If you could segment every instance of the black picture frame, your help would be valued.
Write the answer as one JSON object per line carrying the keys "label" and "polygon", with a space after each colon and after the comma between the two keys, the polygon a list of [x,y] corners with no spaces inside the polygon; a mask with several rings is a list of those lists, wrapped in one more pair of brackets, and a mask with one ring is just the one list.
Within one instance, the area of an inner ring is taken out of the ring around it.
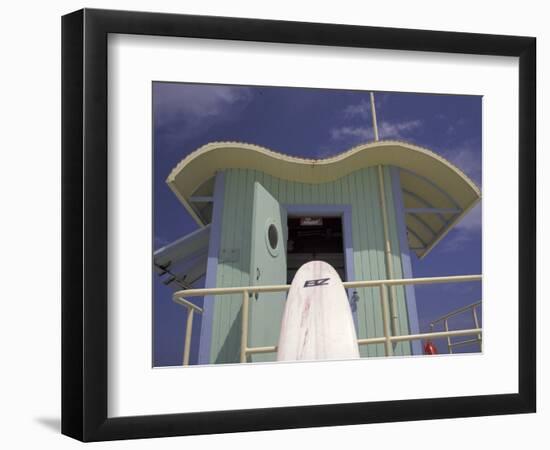
{"label": "black picture frame", "polygon": [[[536,412],[536,84],[536,38],[525,37],[264,20],[85,9],[62,17],[62,433],[83,441],[91,441],[341,425]],[[107,38],[109,33],[200,38],[438,52],[519,57],[519,290],[518,294],[519,360],[519,393],[480,396],[323,405],[107,418],[108,383],[107,378],[107,286],[108,252],[107,204],[108,194],[107,170]]]}

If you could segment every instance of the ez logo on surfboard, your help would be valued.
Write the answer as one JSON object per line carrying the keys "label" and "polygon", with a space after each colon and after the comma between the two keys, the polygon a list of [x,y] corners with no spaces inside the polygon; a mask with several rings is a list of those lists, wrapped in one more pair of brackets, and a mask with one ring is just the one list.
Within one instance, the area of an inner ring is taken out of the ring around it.
{"label": "ez logo on surfboard", "polygon": [[323,286],[328,285],[328,280],[330,280],[330,278],[321,278],[323,279],[308,280],[305,282],[304,287],[310,287]]}

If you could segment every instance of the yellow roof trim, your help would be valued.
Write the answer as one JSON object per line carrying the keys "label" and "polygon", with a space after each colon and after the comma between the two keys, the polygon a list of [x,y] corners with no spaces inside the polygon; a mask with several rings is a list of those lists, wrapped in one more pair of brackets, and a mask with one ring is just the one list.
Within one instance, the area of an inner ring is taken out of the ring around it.
{"label": "yellow roof trim", "polygon": [[[340,154],[324,159],[308,159],[283,154],[257,145],[238,142],[214,142],[206,144],[188,155],[176,165],[169,175],[166,182],[194,219],[201,226],[205,225],[189,200],[198,187],[221,170],[237,168],[257,170],[278,178],[297,182],[317,184],[336,180],[361,168],[379,165],[389,165],[399,167],[431,181],[455,200],[463,212],[447,225],[437,230],[437,234],[428,242],[425,250],[416,254],[420,257],[425,256],[441,239],[481,198],[481,194],[476,184],[459,169],[441,156],[425,148],[401,141],[389,140],[358,145]],[[450,207],[436,200],[434,207]],[[419,188],[425,196],[427,187],[419,184]],[[433,199],[438,200],[434,190]]]}
{"label": "yellow roof trim", "polygon": [[417,253],[418,258],[422,259],[428,255],[433,249],[447,234],[450,230],[464,218],[479,201],[479,199],[465,209],[458,215],[445,227],[442,230],[436,237],[427,247],[426,249],[422,251]]}

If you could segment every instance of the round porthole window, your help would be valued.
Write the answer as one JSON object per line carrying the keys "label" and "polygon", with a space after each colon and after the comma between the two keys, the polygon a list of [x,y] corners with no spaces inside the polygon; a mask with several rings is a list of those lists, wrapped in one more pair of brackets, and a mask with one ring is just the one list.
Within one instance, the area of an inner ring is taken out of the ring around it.
{"label": "round porthole window", "polygon": [[274,257],[278,256],[279,250],[280,232],[279,228],[273,219],[268,219],[265,229],[265,243],[267,247],[270,254]]}
{"label": "round porthole window", "polygon": [[268,228],[268,241],[270,246],[273,251],[277,248],[278,240],[279,238],[277,229],[275,225],[274,224],[270,224]]}

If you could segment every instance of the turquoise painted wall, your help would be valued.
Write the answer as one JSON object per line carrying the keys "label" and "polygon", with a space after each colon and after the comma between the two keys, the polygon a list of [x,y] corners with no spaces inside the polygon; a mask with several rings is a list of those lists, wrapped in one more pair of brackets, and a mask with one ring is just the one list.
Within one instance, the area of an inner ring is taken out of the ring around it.
{"label": "turquoise painted wall", "polygon": [[[358,170],[336,181],[320,184],[305,184],[278,179],[259,171],[240,169],[233,169],[225,171],[225,184],[222,233],[217,276],[217,287],[245,286],[249,284],[250,250],[253,192],[254,181],[259,181],[281,204],[347,204],[352,206],[352,230],[355,276],[355,280],[387,279],[383,243],[383,225],[379,197],[379,183],[377,166]],[[214,302],[214,307],[210,361],[214,363],[239,363],[242,295],[218,296]],[[379,288],[357,289],[360,299],[357,306],[358,326],[358,338],[383,336]],[[384,167],[385,194],[389,218],[389,226],[395,278],[403,277],[391,185],[391,171]],[[400,334],[409,333],[408,318],[404,289],[398,286],[395,290],[398,307]],[[383,344],[361,346],[361,356],[385,356]],[[394,350],[396,355],[411,355],[410,343],[398,343]],[[275,361],[275,354],[254,355],[252,361]],[[280,323],[281,318],[265,317],[266,323]],[[272,345],[277,345],[278,335],[274,331]],[[249,346],[259,345],[250,340]],[[255,322],[255,327],[263,325]]]}

